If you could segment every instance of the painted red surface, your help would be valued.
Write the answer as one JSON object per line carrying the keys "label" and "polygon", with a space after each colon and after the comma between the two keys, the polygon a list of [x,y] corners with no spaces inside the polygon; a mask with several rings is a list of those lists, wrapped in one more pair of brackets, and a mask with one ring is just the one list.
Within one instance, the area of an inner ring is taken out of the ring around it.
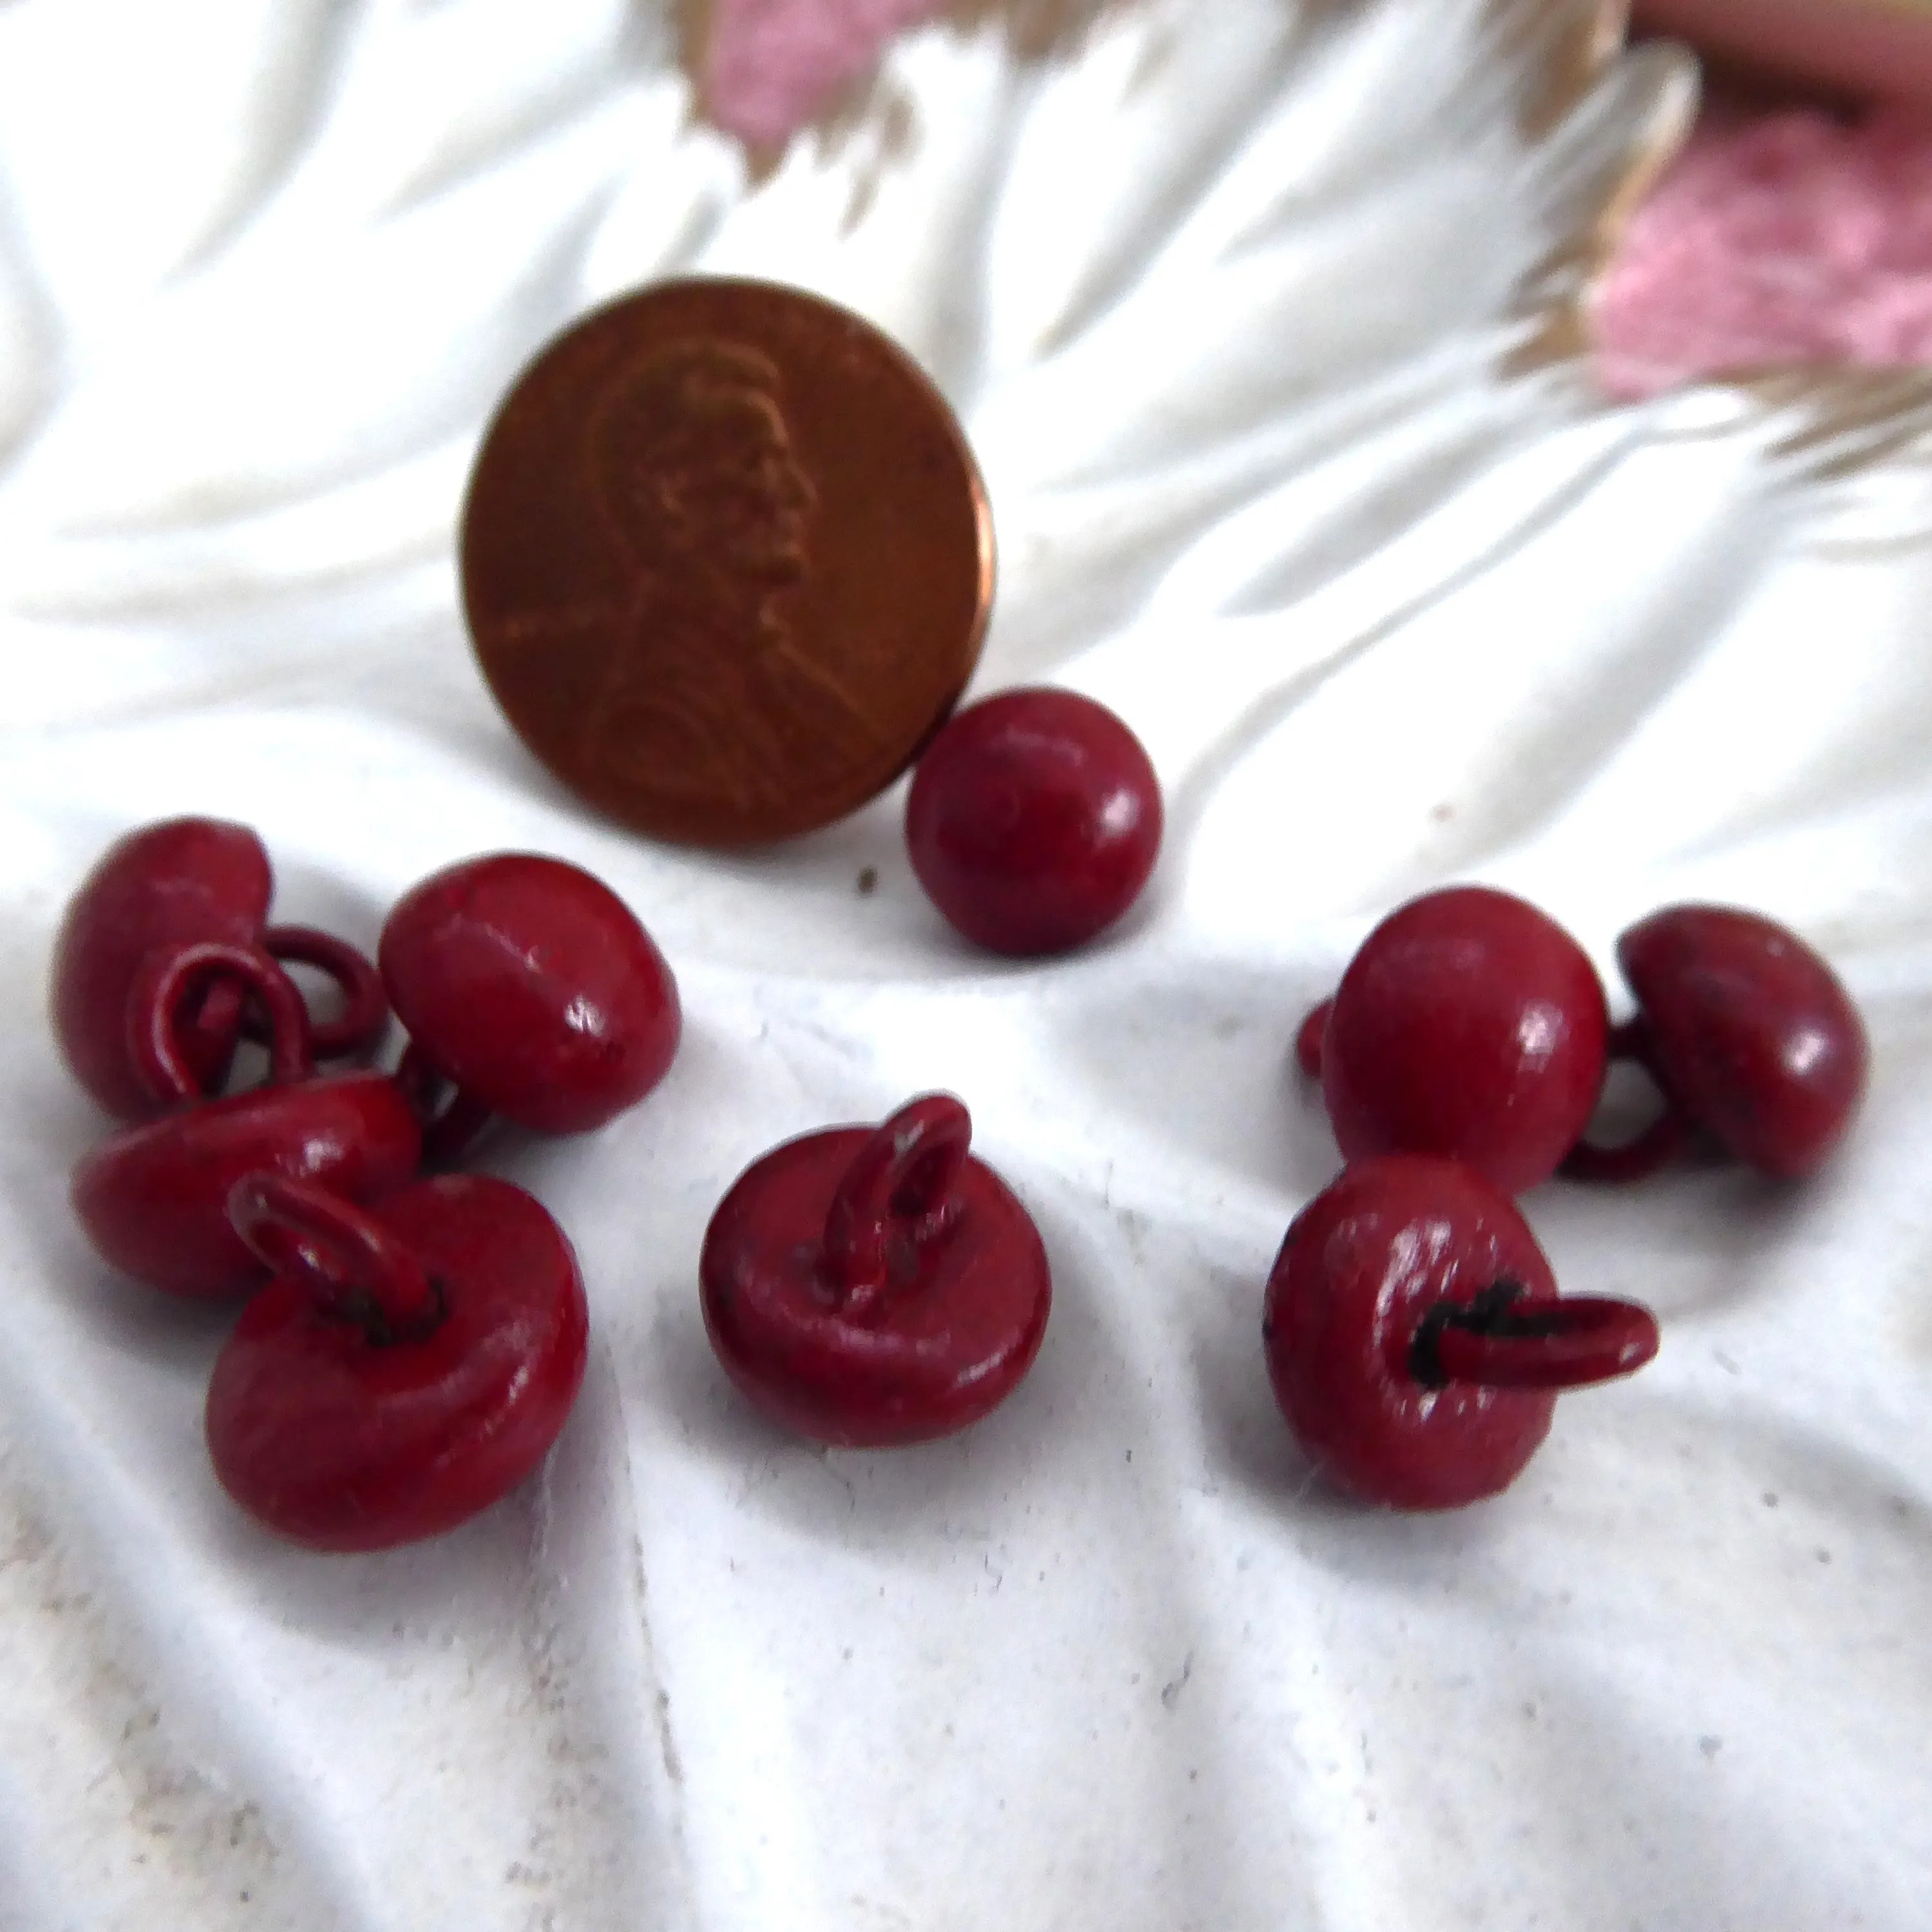
{"label": "painted red surface", "polygon": [[1848,112],[1790,104],[1767,107],[1714,90],[1690,145],[1631,223],[1594,305],[1600,376],[1614,394],[1641,396],[1700,376],[1746,367],[1820,361],[1886,365],[1932,362],[1932,115],[1892,105]]}
{"label": "painted red surface", "polygon": [[[1887,105],[1853,111],[1778,100],[1715,86],[1691,143],[1632,223],[1594,305],[1600,376],[1613,394],[1636,397],[1726,369],[1819,360],[1880,365],[1932,362],[1932,106]],[[940,11],[939,0],[718,0],[706,74],[712,112],[722,125],[754,143],[780,141],[873,64],[893,34]],[[1778,27],[1780,44],[1754,49],[1849,82],[1868,75],[1867,66],[1840,73],[1846,58],[1865,53],[1906,92],[1921,79],[1932,100],[1932,14],[1920,20],[1894,6],[1838,7],[1835,0],[1650,0],[1648,22],[1720,44],[1738,18]],[[1827,13],[1862,28],[1824,33]]]}
{"label": "painted red surface", "polygon": [[712,37],[706,60],[706,86],[712,112],[721,125],[755,146],[780,142],[825,105],[842,86],[868,72],[893,34],[939,12],[944,0],[716,0]]}
{"label": "painted red surface", "polygon": [[1803,80],[1897,99],[1932,103],[1932,14],[1911,0],[1636,0],[1632,11],[1638,28],[1667,33],[1731,58],[1750,61]]}

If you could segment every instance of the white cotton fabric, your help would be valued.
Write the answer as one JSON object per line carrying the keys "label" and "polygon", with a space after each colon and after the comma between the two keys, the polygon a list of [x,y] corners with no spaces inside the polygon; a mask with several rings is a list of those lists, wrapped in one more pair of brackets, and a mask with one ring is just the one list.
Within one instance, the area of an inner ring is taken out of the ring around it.
{"label": "white cotton fabric", "polygon": [[[1044,56],[1018,52],[994,15],[910,38],[867,100],[761,173],[693,117],[668,8],[648,1],[16,0],[0,8],[0,1922],[10,1928],[637,1928],[659,1932],[1921,1932],[1932,1919],[1932,511],[1923,389],[1696,392],[1634,410],[1594,400],[1562,320],[1608,214],[1688,109],[1685,68],[1656,51],[1588,68],[1593,9],[1573,0],[1127,0]],[[229,1317],[118,1281],[87,1250],[65,1207],[67,1170],[106,1128],[58,1065],[43,1017],[47,951],[64,898],[104,846],[136,823],[193,811],[254,824],[275,856],[278,912],[374,946],[387,905],[424,873],[479,850],[542,850],[591,868],[638,909],[676,969],[688,1034],[663,1088],[598,1134],[492,1142],[486,1163],[537,1192],[578,1246],[595,1322],[588,1385],[543,1477],[460,1532],[393,1555],[324,1558],[277,1544],[228,1504],[202,1450],[200,1405]],[[1148,743],[1172,811],[1156,882],[1122,931],[1076,957],[1017,965],[972,953],[923,902],[903,854],[896,791],[826,833],[749,856],[658,848],[590,815],[532,764],[476,676],[454,596],[454,520],[482,422],[524,360],[585,308],[656,275],[756,273],[819,289],[895,333],[946,390],[983,462],[1001,548],[1000,595],[976,690],[1052,679],[1115,705]],[[1430,1520],[1363,1512],[1313,1485],[1271,1402],[1258,1346],[1260,1288],[1288,1220],[1337,1165],[1289,1044],[1368,926],[1406,896],[1452,879],[1493,882],[1546,906],[1612,975],[1616,933],[1659,903],[1694,896],[1762,908],[1834,959],[1870,1022],[1873,1090],[1842,1157],[1798,1189],[1696,1163],[1626,1192],[1544,1186],[1525,1206],[1567,1287],[1649,1301],[1665,1341],[1640,1377],[1564,1402],[1552,1440],[1505,1498]],[[1044,1230],[1057,1302],[1036,1368],[998,1414],[955,1441],[897,1454],[826,1453],[776,1434],[734,1396],[704,1340],[694,1270],[711,1206],[768,1144],[947,1087]]]}

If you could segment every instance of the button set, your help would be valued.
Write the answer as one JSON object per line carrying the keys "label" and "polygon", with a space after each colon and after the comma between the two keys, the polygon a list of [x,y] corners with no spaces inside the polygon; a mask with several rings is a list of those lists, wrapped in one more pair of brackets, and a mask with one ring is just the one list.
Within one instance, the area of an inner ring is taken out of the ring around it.
{"label": "button set", "polygon": [[[175,820],[112,848],[76,898],[55,956],[56,1033],[77,1075],[111,1063],[153,1118],[124,1125],[77,1166],[72,1201],[88,1239],[110,1264],[163,1292],[192,1298],[251,1297],[213,1372],[206,1414],[209,1450],[224,1486],[268,1526],[315,1548],[367,1550],[439,1532],[490,1503],[539,1463],[567,1415],[584,1372],[588,1312],[570,1244],[536,1199],[504,1180],[418,1171],[460,1156],[496,1112],[540,1132],[592,1130],[646,1096],[670,1068],[682,1024],[672,971],[623,902],[580,868],[536,854],[491,854],[447,868],[404,896],[382,932],[379,987],[411,1029],[396,1071],[315,1072],[313,1022],[298,989],[264,945],[194,936],[183,904],[230,932],[233,908],[205,891],[206,853],[249,849],[244,827]],[[1293,1221],[1266,1285],[1262,1345],[1278,1403],[1306,1454],[1337,1486],[1366,1502],[1409,1510],[1452,1508],[1498,1493],[1518,1475],[1550,1429],[1557,1392],[1630,1373],[1657,1352],[1655,1319],[1633,1302],[1564,1295],[1511,1196],[1561,1170],[1588,1179],[1634,1179],[1700,1133],[1786,1180],[1815,1172],[1845,1133],[1864,1090],[1868,1050],[1858,1013],[1828,966],[1794,935],[1756,915],[1708,906],[1665,908],[1619,944],[1639,1012],[1618,1030],[1582,950],[1540,911],[1490,888],[1425,894],[1378,926],[1297,1038],[1297,1054],[1322,1084],[1347,1166]],[[724,1372],[777,1425],[827,1445],[874,1448],[932,1440],[982,1420],[1018,1385],[1042,1346],[1052,1300],[1050,1266],[1038,1229],[1012,1190],[970,1151],[970,1118],[953,1096],[918,1096],[880,1125],[818,1130],[773,1148],[732,1184],[711,1220],[696,1269],[704,1324]],[[1618,1149],[1582,1138],[1611,1060],[1637,1059],[1658,1084],[1659,1122]],[[263,1083],[221,1095],[201,1069],[249,1030],[269,1043]],[[126,1004],[105,1043],[64,1016],[106,1026],[106,956],[120,961]]]}
{"label": "button set", "polygon": [[[566,1419],[585,1372],[588,1307],[571,1244],[536,1198],[502,1180],[446,1172],[499,1115],[538,1133],[594,1131],[650,1095],[670,1067],[682,1025],[674,975],[635,914],[599,880],[556,857],[498,853],[451,865],[402,897],[370,962],[328,934],[268,923],[273,875],[261,842],[244,826],[177,818],[132,832],[106,853],[71,902],[53,951],[52,1017],[68,1067],[121,1129],[78,1164],[71,1198],[88,1238],[110,1265],[169,1294],[249,1298],[212,1370],[205,1418],[214,1472],[235,1501],[274,1532],[320,1550],[372,1550],[442,1532],[491,1504],[539,1465]],[[938,910],[970,944],[1010,956],[1049,956],[1093,941],[1136,903],[1156,864],[1163,811],[1153,765],[1121,719],[1072,692],[1013,689],[953,711],[976,662],[992,594],[992,524],[970,452],[938,392],[886,338],[818,298],[751,281],[667,282],[599,310],[560,338],[519,378],[488,431],[470,484],[460,545],[464,604],[485,679],[530,749],[594,806],[655,837],[731,846],[812,829],[856,808],[916,761],[904,827],[911,868]],[[1619,1027],[1582,948],[1543,912],[1502,891],[1462,885],[1412,900],[1375,928],[1294,1045],[1323,1095],[1346,1169],[1294,1217],[1265,1287],[1262,1346],[1280,1408],[1310,1461],[1345,1492],[1404,1510],[1458,1507],[1505,1489],[1548,1432],[1558,1392],[1629,1373],[1657,1352],[1656,1321],[1632,1302],[1563,1294],[1512,1196],[1550,1178],[1635,1180],[1702,1136],[1784,1181],[1811,1174],[1841,1140],[1864,1094],[1869,1050],[1857,1011],[1827,964],[1783,927],[1732,908],[1672,906],[1632,927],[1617,947],[1637,1012]],[[712,1215],[695,1268],[704,1323],[725,1374],[768,1420],[824,1444],[872,1448],[928,1441],[979,1422],[1016,1388],[1042,1347],[1052,1298],[1046,1250],[1018,1197],[972,1152],[966,1106],[929,1093],[877,1124],[830,1128],[784,1142],[745,1170]],[[1646,1070],[1661,1112],[1622,1147],[1586,1137],[1612,1061]],[[394,1010],[409,1036],[394,1071],[316,1072],[317,1061],[371,1058]],[[334,982],[336,1012],[318,1020],[285,967],[296,961]],[[268,1048],[262,1084],[226,1093],[242,1040]]]}

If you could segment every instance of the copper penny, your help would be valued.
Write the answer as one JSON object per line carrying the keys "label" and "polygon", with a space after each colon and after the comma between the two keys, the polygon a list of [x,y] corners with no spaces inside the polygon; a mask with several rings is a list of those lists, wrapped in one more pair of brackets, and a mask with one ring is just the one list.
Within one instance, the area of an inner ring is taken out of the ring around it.
{"label": "copper penny", "polygon": [[518,379],[488,430],[470,484],[460,538],[463,596],[473,645],[494,695],[530,751],[586,801],[652,836],[709,846],[763,842],[824,826],[872,798],[905,768],[954,706],[976,662],[992,596],[994,543],[985,492],[962,433],[938,392],[902,349],[860,317],[802,291],[748,280],[692,278],[654,284],[590,315],[550,344]]}

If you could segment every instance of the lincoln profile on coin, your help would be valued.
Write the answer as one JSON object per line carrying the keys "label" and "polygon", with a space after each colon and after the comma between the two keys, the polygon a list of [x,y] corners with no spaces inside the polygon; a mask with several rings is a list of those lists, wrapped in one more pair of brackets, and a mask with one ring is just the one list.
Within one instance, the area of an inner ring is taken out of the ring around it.
{"label": "lincoln profile on coin", "polygon": [[837,676],[797,648],[780,604],[782,595],[807,578],[814,488],[797,456],[780,404],[780,372],[768,356],[748,346],[709,338],[666,343],[622,370],[599,397],[586,426],[585,460],[592,503],[632,577],[626,600],[522,614],[512,620],[518,646],[591,646],[601,662],[581,726],[580,756],[614,789],[719,800],[743,812],[780,801],[820,777],[830,780],[874,748],[881,735]]}
{"label": "lincoln profile on coin", "polygon": [[583,317],[547,345],[520,374],[491,418],[472,465],[461,515],[459,560],[463,614],[488,688],[526,748],[586,804],[648,836],[700,846],[737,847],[824,828],[877,796],[911,764],[956,704],[976,664],[992,596],[993,531],[986,492],[962,430],[937,388],[900,346],[863,318],[803,290],[728,275],[654,281]]}

